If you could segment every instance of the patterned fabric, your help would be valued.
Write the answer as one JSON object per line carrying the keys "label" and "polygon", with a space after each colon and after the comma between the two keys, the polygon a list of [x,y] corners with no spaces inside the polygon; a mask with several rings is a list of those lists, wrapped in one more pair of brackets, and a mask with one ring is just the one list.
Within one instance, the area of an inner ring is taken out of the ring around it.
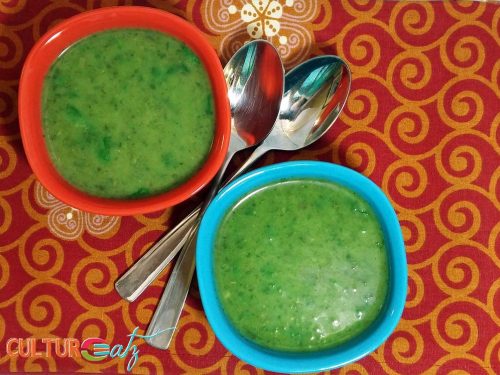
{"label": "patterned fabric", "polygon": [[[398,214],[404,235],[409,265],[409,288],[404,316],[393,335],[373,354],[332,374],[500,374],[500,6],[477,2],[384,2],[372,0],[146,0],[0,0],[0,372],[45,371],[126,373],[127,361],[117,358],[94,362],[81,358],[24,358],[5,354],[8,338],[101,338],[110,344],[126,344],[136,325],[143,334],[163,288],[165,277],[158,281],[136,302],[129,304],[120,299],[112,286],[117,277],[187,211],[189,204],[154,214],[119,218],[105,217],[77,211],[57,201],[35,179],[24,156],[17,120],[17,88],[23,61],[35,41],[55,23],[86,10],[113,5],[142,5],[160,8],[179,15],[202,29],[224,62],[246,41],[259,37],[269,39],[279,50],[289,68],[313,55],[338,54],[347,60],[353,72],[352,92],[340,120],[324,138],[300,153],[273,152],[267,155],[260,164],[293,159],[317,159],[346,165],[370,177],[387,193]],[[215,338],[204,315],[195,285],[190,294],[170,350],[165,352],[151,348],[140,339],[135,340],[140,352],[134,373],[204,374],[235,373],[263,373],[232,356]]]}

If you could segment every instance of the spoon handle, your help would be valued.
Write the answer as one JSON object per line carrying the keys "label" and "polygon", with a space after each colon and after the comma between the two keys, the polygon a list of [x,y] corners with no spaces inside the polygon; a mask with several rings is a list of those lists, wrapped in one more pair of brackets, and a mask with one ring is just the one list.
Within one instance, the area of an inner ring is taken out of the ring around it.
{"label": "spoon handle", "polygon": [[143,293],[146,288],[154,281],[181,249],[187,239],[187,235],[198,216],[200,207],[197,207],[178,224],[164,236],[125,272],[115,283],[115,289],[123,299],[132,302]]}
{"label": "spoon handle", "polygon": [[[152,319],[148,327],[147,335],[152,337],[146,340],[147,343],[159,349],[168,349],[178,323],[189,289],[193,275],[195,266],[196,241],[198,228],[200,220],[197,220],[191,231],[188,232],[189,240],[185,243],[178,260],[168,281],[164,292],[156,309]],[[230,181],[249,167],[259,157],[269,150],[266,146],[260,145],[252,154],[248,159],[231,178]]]}
{"label": "spoon handle", "polygon": [[[143,293],[153,280],[155,280],[180,250],[186,242],[189,231],[193,226],[199,214],[201,208],[201,204],[182,220],[182,221],[166,234],[121,276],[115,283],[115,288],[121,297],[130,302],[132,302]],[[224,185],[226,185],[241,174],[261,156],[270,149],[263,144],[256,148],[246,161],[229,179]]]}
{"label": "spoon handle", "polygon": [[202,215],[219,189],[225,170],[235,152],[229,151],[224,161],[223,165],[212,182],[210,190],[204,200],[200,210],[200,214],[196,216],[195,223],[188,232],[187,246],[184,247],[174,268],[150,323],[146,335],[150,337],[146,341],[151,345],[158,348],[168,348],[186,299],[194,270],[197,229]]}
{"label": "spoon handle", "polygon": [[169,263],[180,250],[188,238],[190,231],[196,223],[199,218],[199,211],[204,211],[217,192],[225,171],[234,153],[231,149],[226,156],[222,166],[212,182],[210,190],[201,206],[193,211],[178,224],[174,229],[164,236],[143,256],[118,279],[115,283],[115,288],[121,297],[132,302],[141,294]]}
{"label": "spoon handle", "polygon": [[189,289],[195,266],[196,238],[198,225],[193,226],[193,234],[181,253],[158,304],[147,330],[146,335],[150,337],[144,340],[152,346],[161,349],[167,349],[175,332]]}

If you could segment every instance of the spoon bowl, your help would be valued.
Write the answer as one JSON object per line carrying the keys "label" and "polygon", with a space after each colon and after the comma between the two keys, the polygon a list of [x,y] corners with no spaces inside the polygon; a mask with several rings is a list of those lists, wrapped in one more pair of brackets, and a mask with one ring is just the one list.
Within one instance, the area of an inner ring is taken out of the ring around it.
{"label": "spoon bowl", "polygon": [[310,59],[296,67],[285,75],[285,86],[278,119],[270,133],[263,142],[250,156],[238,172],[244,171],[251,164],[264,153],[270,150],[295,151],[307,147],[323,136],[335,122],[340,114],[346,102],[350,91],[351,81],[351,73],[347,64],[339,56],[325,55]]}
{"label": "spoon bowl", "polygon": [[[290,72],[287,76],[285,87],[285,93],[282,103],[278,124],[272,130],[280,134],[280,142],[275,146],[283,150],[294,150],[308,146],[324,135],[337,118],[346,102],[350,90],[351,76],[348,67],[340,58],[333,56],[320,56],[306,62]],[[267,141],[277,140],[277,137],[269,137]]]}
{"label": "spoon bowl", "polygon": [[236,52],[224,68],[224,74],[227,85],[232,119],[231,124],[232,128],[230,148],[234,151],[253,146],[263,141],[270,131],[277,118],[283,93],[284,79],[284,71],[276,50],[268,41],[258,40],[247,44]]}

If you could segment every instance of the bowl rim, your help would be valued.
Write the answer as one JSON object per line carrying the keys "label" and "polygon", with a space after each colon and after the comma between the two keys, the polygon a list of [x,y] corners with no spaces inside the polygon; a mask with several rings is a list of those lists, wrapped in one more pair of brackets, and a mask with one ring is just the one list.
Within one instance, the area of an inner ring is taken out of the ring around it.
{"label": "bowl rim", "polygon": [[[377,185],[365,176],[351,169],[331,163],[315,161],[292,161],[267,166],[243,175],[223,189],[211,203],[202,219],[198,234],[196,257],[196,265],[199,288],[203,306],[209,323],[217,337],[226,348],[239,358],[257,367],[271,371],[289,373],[304,373],[324,371],[340,367],[357,360],[372,352],[384,342],[395,329],[403,313],[407,290],[407,265],[403,237],[397,216],[387,197]],[[269,350],[255,344],[240,335],[232,326],[222,309],[217,296],[213,267],[213,254],[212,249],[217,229],[226,213],[236,202],[247,194],[261,187],[283,180],[284,179],[307,178],[324,180],[340,184],[356,192],[370,204],[380,220],[387,244],[389,259],[389,288],[384,307],[378,318],[364,333],[350,341],[335,348],[315,352],[301,353],[288,353]]]}
{"label": "bowl rim", "polygon": [[[37,41],[29,53],[22,69],[19,86],[18,111],[21,136],[26,156],[34,173],[43,186],[58,199],[73,207],[98,214],[111,215],[130,215],[147,213],[167,208],[186,200],[201,190],[215,175],[222,164],[229,145],[230,133],[230,109],[227,94],[227,88],[221,63],[214,49],[201,31],[180,17],[159,9],[137,6],[116,6],[87,11],[64,20],[48,31]],[[44,78],[52,64],[63,51],[77,41],[97,32],[118,28],[136,28],[151,29],[163,32],[180,40],[194,50],[204,65],[211,83],[215,109],[215,132],[210,152],[201,168],[185,182],[178,186],[158,195],[137,199],[111,199],[98,197],[87,194],[70,185],[58,172],[50,160],[43,136],[41,110],[41,96]]]}

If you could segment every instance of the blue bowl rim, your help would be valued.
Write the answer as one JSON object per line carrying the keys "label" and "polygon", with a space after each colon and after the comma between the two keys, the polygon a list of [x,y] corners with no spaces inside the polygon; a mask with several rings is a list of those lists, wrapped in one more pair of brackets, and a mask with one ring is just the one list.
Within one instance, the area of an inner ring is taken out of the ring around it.
{"label": "blue bowl rim", "polygon": [[[203,216],[198,233],[196,260],[198,283],[203,306],[209,323],[217,337],[226,348],[242,360],[257,367],[270,371],[290,373],[304,373],[324,371],[340,367],[352,362],[356,361],[374,351],[387,339],[397,326],[403,312],[407,290],[407,266],[405,248],[400,226],[395,212],[387,197],[378,186],[365,176],[351,169],[331,163],[315,161],[292,161],[271,165],[255,170],[240,177],[223,189],[212,202]],[[269,350],[251,342],[239,334],[225,315],[217,296],[213,267],[212,249],[219,224],[229,209],[244,196],[260,187],[280,181],[297,178],[305,178],[325,180],[340,184],[356,192],[368,202],[377,214],[383,229],[389,257],[389,289],[384,308],[372,326],[355,339],[338,347],[317,352],[289,353]]]}

